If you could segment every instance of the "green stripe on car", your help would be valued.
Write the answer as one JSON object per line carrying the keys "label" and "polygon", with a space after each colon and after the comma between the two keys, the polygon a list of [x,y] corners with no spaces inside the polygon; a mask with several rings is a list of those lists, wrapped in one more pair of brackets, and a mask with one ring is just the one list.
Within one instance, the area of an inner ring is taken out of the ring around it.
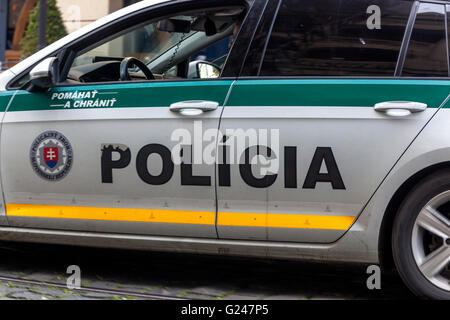
{"label": "green stripe on car", "polygon": [[380,102],[389,101],[400,101],[405,100],[426,103],[429,108],[438,108],[449,94],[450,90],[450,81],[442,80],[406,80],[394,79],[390,80],[382,79],[282,79],[284,80],[240,80],[236,82],[230,99],[226,105],[231,106],[314,106],[371,107]]}

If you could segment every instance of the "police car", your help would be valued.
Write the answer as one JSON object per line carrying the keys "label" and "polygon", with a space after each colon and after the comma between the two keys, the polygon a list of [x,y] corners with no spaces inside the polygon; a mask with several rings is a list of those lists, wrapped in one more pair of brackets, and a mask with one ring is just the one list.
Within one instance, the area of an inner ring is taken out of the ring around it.
{"label": "police car", "polygon": [[450,100],[449,57],[450,1],[370,0],[145,0],[98,20],[49,46],[0,75],[1,141],[0,240],[262,257],[267,258],[394,265],[410,289],[421,297],[450,299]]}

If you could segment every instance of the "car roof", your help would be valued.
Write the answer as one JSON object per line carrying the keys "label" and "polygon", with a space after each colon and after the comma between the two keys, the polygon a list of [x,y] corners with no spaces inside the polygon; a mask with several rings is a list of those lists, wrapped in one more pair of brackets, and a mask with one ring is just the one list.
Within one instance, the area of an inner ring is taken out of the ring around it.
{"label": "car roof", "polygon": [[178,0],[143,0],[112,13],[98,20],[83,27],[76,31],[53,43],[41,50],[9,69],[9,71],[17,75],[26,69],[33,65],[60,48],[72,42],[81,36],[90,32],[104,25],[129,14],[157,4],[168,2],[174,2]]}

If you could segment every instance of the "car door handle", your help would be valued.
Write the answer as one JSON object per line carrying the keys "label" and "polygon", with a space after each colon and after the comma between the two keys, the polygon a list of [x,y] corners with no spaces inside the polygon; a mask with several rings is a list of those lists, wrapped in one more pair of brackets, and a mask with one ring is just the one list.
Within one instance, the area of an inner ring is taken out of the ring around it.
{"label": "car door handle", "polygon": [[406,116],[412,113],[422,112],[427,109],[427,104],[418,102],[408,101],[389,101],[387,102],[383,102],[375,104],[374,109],[379,112],[384,112],[388,115],[393,116]]}
{"label": "car door handle", "polygon": [[187,101],[179,102],[171,104],[169,110],[173,112],[177,112],[182,115],[189,116],[194,116],[202,114],[202,113],[212,111],[217,109],[220,103],[212,101],[195,100]]}

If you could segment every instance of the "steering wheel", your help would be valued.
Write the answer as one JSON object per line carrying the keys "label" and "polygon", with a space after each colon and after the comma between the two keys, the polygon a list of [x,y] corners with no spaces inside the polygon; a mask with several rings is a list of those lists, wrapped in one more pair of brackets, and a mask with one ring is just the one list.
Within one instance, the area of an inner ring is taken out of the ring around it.
{"label": "steering wheel", "polygon": [[147,80],[155,80],[155,78],[153,74],[146,64],[139,60],[133,57],[128,57],[123,59],[120,65],[120,80],[123,81],[127,81],[131,80],[128,70],[130,67],[135,66],[139,68],[144,74],[145,75]]}

